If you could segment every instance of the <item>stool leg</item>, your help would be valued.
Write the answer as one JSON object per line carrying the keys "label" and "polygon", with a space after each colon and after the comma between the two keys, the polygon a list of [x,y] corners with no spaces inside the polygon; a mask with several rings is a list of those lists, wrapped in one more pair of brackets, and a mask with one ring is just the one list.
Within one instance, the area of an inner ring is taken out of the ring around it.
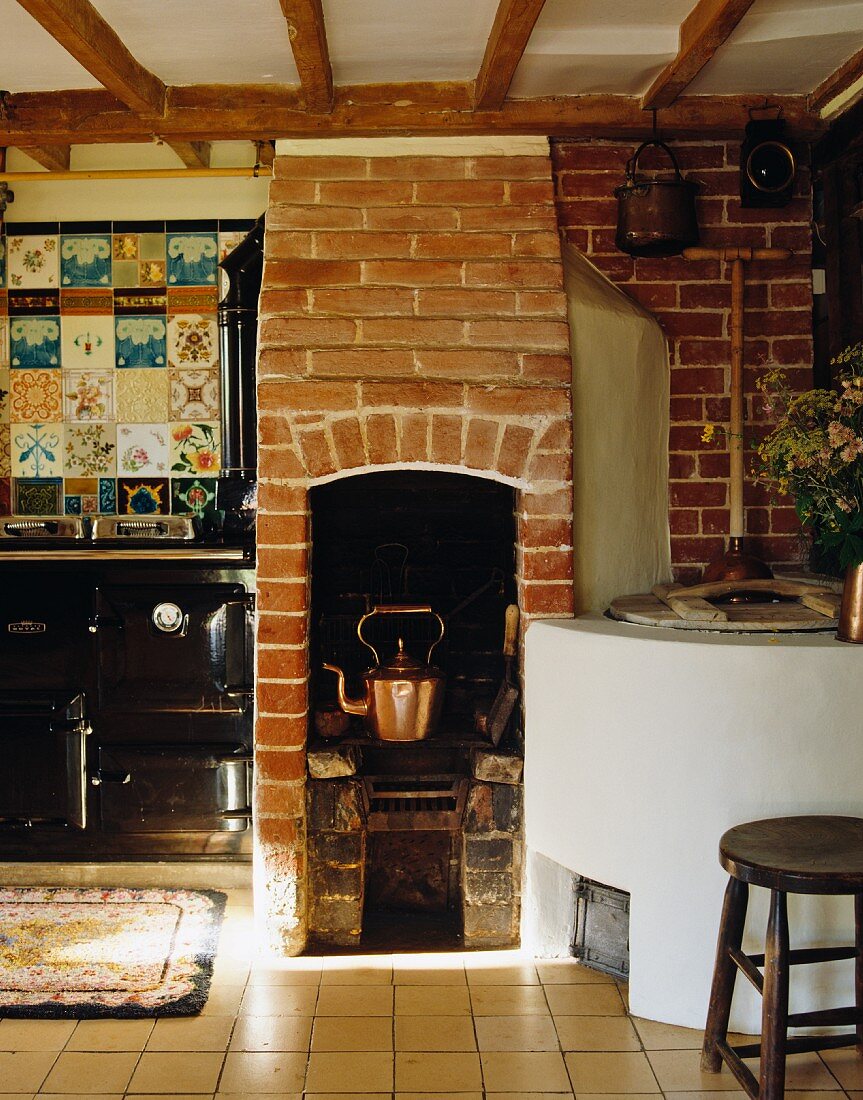
{"label": "stool leg", "polygon": [[702,1051],[701,1065],[703,1070],[714,1073],[720,1072],[722,1062],[717,1043],[726,1040],[737,969],[729,954],[729,949],[739,950],[742,942],[748,899],[748,885],[732,876],[726,889],[720,924],[708,1014]]}
{"label": "stool leg", "polygon": [[855,1003],[858,1015],[858,1021],[856,1025],[857,1044],[857,1052],[863,1056],[863,893],[857,893],[854,898],[855,910],[855,944],[857,951],[857,956],[855,960]]}
{"label": "stool leg", "polygon": [[786,893],[772,890],[765,953],[759,1092],[759,1100],[781,1100],[784,1094],[787,1032],[789,975],[789,940]]}

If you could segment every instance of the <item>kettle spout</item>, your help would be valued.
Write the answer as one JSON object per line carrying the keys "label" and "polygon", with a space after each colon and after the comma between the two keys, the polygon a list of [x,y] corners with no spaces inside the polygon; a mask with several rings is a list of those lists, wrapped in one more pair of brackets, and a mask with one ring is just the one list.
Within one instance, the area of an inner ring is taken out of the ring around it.
{"label": "kettle spout", "polygon": [[323,668],[336,673],[338,678],[337,695],[339,706],[345,713],[365,717],[368,711],[367,702],[363,699],[352,699],[345,693],[345,680],[343,670],[335,665],[324,663]]}

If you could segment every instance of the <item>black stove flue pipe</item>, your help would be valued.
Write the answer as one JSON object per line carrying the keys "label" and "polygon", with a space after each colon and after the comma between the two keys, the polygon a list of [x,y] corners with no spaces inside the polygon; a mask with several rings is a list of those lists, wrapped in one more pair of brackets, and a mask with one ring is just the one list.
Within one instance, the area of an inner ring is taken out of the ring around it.
{"label": "black stove flue pipe", "polygon": [[221,426],[222,466],[217,489],[217,508],[224,513],[223,530],[226,535],[248,533],[254,530],[257,495],[256,359],[258,308],[263,272],[264,215],[260,216],[247,237],[218,264],[228,275],[229,288],[218,306],[218,316],[221,374]]}

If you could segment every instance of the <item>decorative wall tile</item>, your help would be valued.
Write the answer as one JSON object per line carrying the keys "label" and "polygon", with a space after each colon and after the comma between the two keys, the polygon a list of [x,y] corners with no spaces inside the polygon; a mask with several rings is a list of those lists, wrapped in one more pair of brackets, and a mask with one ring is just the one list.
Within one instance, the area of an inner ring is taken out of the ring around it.
{"label": "decorative wall tile", "polygon": [[220,379],[218,370],[187,369],[169,371],[170,384],[171,420],[212,420],[220,415]]}
{"label": "decorative wall tile", "polygon": [[59,422],[63,421],[62,396],[62,374],[61,370],[15,369],[10,371],[10,419],[19,422]]}
{"label": "decorative wall tile", "polygon": [[175,423],[170,425],[171,447],[171,474],[206,476],[218,472],[220,465],[220,425],[216,423]]}
{"label": "decorative wall tile", "polygon": [[[86,289],[62,289],[60,296],[60,310],[64,325],[69,316],[77,314],[112,316],[114,310],[114,296],[112,290]],[[113,340],[113,327],[111,332]]]}
{"label": "decorative wall tile", "polygon": [[114,261],[113,268],[113,286],[119,288],[134,288],[138,286],[138,273],[139,265],[137,261],[132,260],[130,261]]}
{"label": "decorative wall tile", "polygon": [[68,495],[98,494],[98,479],[94,477],[68,477],[64,479],[64,492]]}
{"label": "decorative wall tile", "polygon": [[0,287],[6,286],[6,240],[5,236],[0,236]]}
{"label": "decorative wall tile", "polygon": [[[226,232],[219,232],[218,237],[219,254],[218,257],[220,263],[232,251],[241,243],[248,234],[248,230],[234,230]],[[221,295],[224,295],[229,290],[229,282],[227,274],[220,270],[219,274]]]}
{"label": "decorative wall tile", "polygon": [[143,368],[164,367],[166,363],[166,322],[163,317],[149,316],[124,316],[115,319],[115,344],[116,364],[118,368]]}
{"label": "decorative wall tile", "polygon": [[33,235],[15,236],[10,234],[7,238],[8,285],[13,288],[32,288],[55,287],[59,286],[59,237],[55,235]]}
{"label": "decorative wall tile", "polygon": [[117,467],[117,453],[116,426],[112,424],[94,424],[83,425],[67,424],[65,432],[64,472],[67,477],[92,477],[115,474]]}
{"label": "decorative wall tile", "polygon": [[140,423],[163,423],[169,419],[169,380],[167,372],[144,369],[125,369],[115,372],[116,415],[119,422]]}
{"label": "decorative wall tile", "polygon": [[69,422],[100,421],[115,420],[114,405],[114,387],[115,371],[78,370],[63,370],[64,408],[65,420]]}
{"label": "decorative wall tile", "polygon": [[8,477],[0,478],[0,515],[8,515],[12,510],[11,489],[12,483],[12,479]]}
{"label": "decorative wall tile", "polygon": [[50,478],[62,476],[63,444],[63,425],[38,423],[28,424],[12,422],[11,427],[11,440],[12,474],[17,478]]}
{"label": "decorative wall tile", "polygon": [[10,414],[11,404],[11,389],[10,372],[8,367],[0,367],[0,423],[9,423],[11,418]]}
{"label": "decorative wall tile", "polygon": [[118,489],[118,509],[121,514],[169,514],[170,498],[167,478],[120,478],[117,483]]}
{"label": "decorative wall tile", "polygon": [[98,485],[98,509],[101,514],[112,514],[117,512],[117,497],[116,480],[112,478],[100,478]]}
{"label": "decorative wall tile", "polygon": [[10,319],[10,363],[12,367],[30,368],[39,367],[55,367],[60,365],[61,356],[60,343],[60,316],[17,316]]}
{"label": "decorative wall tile", "polygon": [[7,315],[0,315],[0,368],[8,367],[9,363],[9,319]]}
{"label": "decorative wall tile", "polygon": [[216,287],[167,287],[167,311],[171,316],[192,314],[215,315],[218,307],[218,291]]}
{"label": "decorative wall tile", "polygon": [[101,371],[114,369],[114,319],[107,315],[96,315],[78,314],[62,317],[61,331],[62,364],[64,368],[76,368]]}
{"label": "decorative wall tile", "polygon": [[0,477],[4,478],[11,475],[11,431],[9,423],[0,424]]}
{"label": "decorative wall tile", "polygon": [[193,514],[202,518],[216,519],[216,494],[217,478],[183,478],[171,479],[172,498],[171,503],[171,511],[175,514]]}
{"label": "decorative wall tile", "polygon": [[30,479],[12,478],[12,512],[24,515],[62,515],[62,480],[58,478],[46,478]]}
{"label": "decorative wall tile", "polygon": [[204,233],[189,233],[167,234],[167,259],[168,285],[189,286],[216,285],[216,266],[218,255],[217,233],[212,232]]}
{"label": "decorative wall tile", "polygon": [[60,290],[52,289],[18,290],[13,289],[6,292],[7,306],[7,312],[10,317],[23,316],[58,317],[60,309]]}
{"label": "decorative wall tile", "polygon": [[137,233],[115,233],[113,236],[113,245],[112,252],[114,261],[137,261],[139,257],[139,237]]}
{"label": "decorative wall tile", "polygon": [[155,233],[150,232],[139,234],[139,251],[138,258],[143,261],[156,261],[164,264],[166,256],[166,237],[164,233]]}
{"label": "decorative wall tile", "polygon": [[154,286],[164,286],[166,283],[166,265],[164,260],[155,261],[153,260],[144,260],[138,262],[138,285],[143,287]]}
{"label": "decorative wall tile", "polygon": [[70,495],[66,494],[64,497],[64,512],[68,515],[82,515],[82,497],[78,495]]}
{"label": "decorative wall tile", "polygon": [[73,235],[63,234],[60,239],[60,278],[62,287],[94,287],[111,285],[111,234],[101,234]]}
{"label": "decorative wall tile", "polygon": [[213,367],[218,361],[218,330],[215,316],[192,315],[172,316],[168,322],[168,365],[173,368],[196,367]]}
{"label": "decorative wall tile", "polygon": [[167,474],[169,465],[169,447],[168,426],[164,424],[122,424],[117,426],[117,468],[119,475],[146,476],[160,474]]}
{"label": "decorative wall tile", "polygon": [[140,287],[132,289],[115,288],[113,294],[114,298],[113,309],[116,316],[134,316],[139,315],[158,316],[164,319],[167,308],[167,292],[162,288]]}

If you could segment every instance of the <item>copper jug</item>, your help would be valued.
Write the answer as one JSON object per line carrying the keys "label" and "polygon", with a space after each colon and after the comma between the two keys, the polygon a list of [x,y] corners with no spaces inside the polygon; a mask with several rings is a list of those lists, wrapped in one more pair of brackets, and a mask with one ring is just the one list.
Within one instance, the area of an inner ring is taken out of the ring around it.
{"label": "copper jug", "polygon": [[[322,667],[338,675],[338,702],[344,713],[362,716],[366,727],[373,737],[383,741],[409,741],[425,739],[433,733],[439,720],[444,697],[445,675],[430,663],[432,652],[443,638],[445,629],[443,619],[427,605],[390,605],[377,606],[360,620],[357,629],[358,638],[374,654],[375,666],[364,675],[364,690],[361,699],[353,699],[346,695],[344,671],[337,666],[325,663]],[[409,614],[426,613],[434,615],[440,626],[440,635],[429,647],[425,664],[405,653],[403,638],[398,638],[398,653],[383,665],[375,648],[362,635],[363,626],[373,616],[387,614]]]}

